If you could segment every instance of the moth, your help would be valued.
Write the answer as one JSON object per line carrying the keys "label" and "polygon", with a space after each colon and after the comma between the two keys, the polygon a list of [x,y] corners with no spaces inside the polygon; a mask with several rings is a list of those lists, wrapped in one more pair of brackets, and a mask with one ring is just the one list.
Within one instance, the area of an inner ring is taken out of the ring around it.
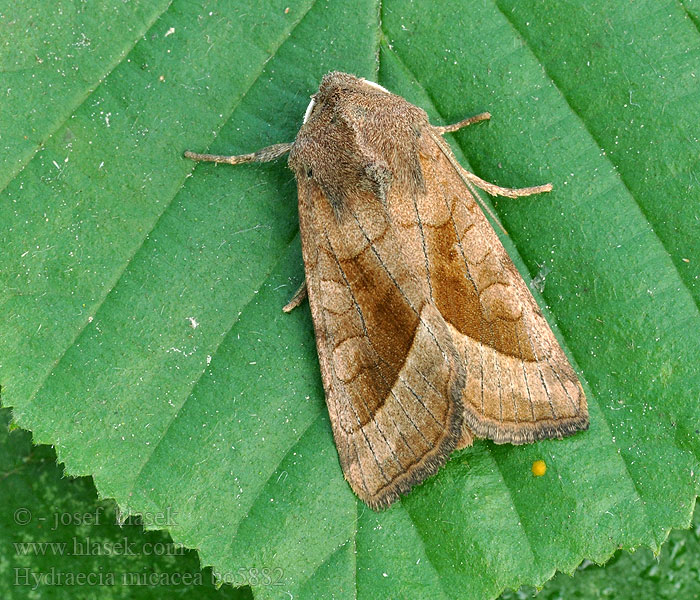
{"label": "moth", "polygon": [[514,190],[493,185],[460,166],[442,135],[490,117],[487,112],[449,126],[432,126],[423,110],[372,82],[339,71],[326,74],[307,108],[301,127],[293,143],[277,144],[247,155],[221,156],[186,152],[188,158],[232,164],[270,161],[289,153],[288,164],[296,176],[305,282],[284,310],[296,308],[308,293],[327,407],[342,469],[355,494],[373,509],[384,508],[438,471],[453,450],[471,445],[474,437],[515,444],[562,437],[588,427],[587,403],[581,384],[526,285],[479,206],[477,187],[493,195],[516,197],[551,191],[551,184]]}

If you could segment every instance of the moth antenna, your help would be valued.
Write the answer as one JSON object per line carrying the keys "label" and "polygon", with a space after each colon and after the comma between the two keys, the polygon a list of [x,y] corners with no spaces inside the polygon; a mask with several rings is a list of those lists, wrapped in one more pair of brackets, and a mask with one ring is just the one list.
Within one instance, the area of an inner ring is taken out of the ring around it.
{"label": "moth antenna", "polygon": [[261,149],[253,153],[248,154],[228,156],[222,155],[203,154],[186,151],[184,154],[185,157],[193,160],[228,164],[233,165],[255,162],[267,162],[272,161],[282,156],[290,151],[293,147],[293,143],[283,143],[269,146]]}
{"label": "moth antenna", "polygon": [[473,175],[459,164],[452,153],[449,147],[445,147],[446,142],[441,138],[437,136],[433,136],[436,143],[451,164],[456,170],[462,180],[473,195],[475,199],[482,208],[492,219],[507,236],[509,234],[498,218],[491,209],[484,201],[481,197],[471,179],[466,175]]}
{"label": "moth antenna", "polygon": [[481,207],[491,218],[498,226],[502,230],[505,235],[509,235],[507,231],[498,218],[492,210],[484,201],[481,197],[476,188],[468,179],[462,177],[464,182],[470,190],[478,203]]}

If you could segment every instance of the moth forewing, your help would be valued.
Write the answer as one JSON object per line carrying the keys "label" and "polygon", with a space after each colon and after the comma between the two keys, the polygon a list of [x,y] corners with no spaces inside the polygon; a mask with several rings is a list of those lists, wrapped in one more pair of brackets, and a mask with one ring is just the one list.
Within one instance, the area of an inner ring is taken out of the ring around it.
{"label": "moth forewing", "polygon": [[[431,126],[424,111],[375,83],[336,71],[325,76],[306,111],[300,131],[292,144],[279,144],[239,158],[186,153],[190,158],[232,163],[272,160],[290,150],[289,164],[297,179],[300,227],[307,290],[313,320],[327,406],[343,472],[356,494],[372,508],[383,508],[440,469],[453,449],[470,445],[474,436],[518,444],[567,435],[588,426],[587,404],[580,383],[528,289],[478,205],[475,186],[493,194],[515,197],[551,190],[550,184],[518,190],[494,186],[462,168],[440,135],[490,117],[486,112],[451,126]],[[284,310],[297,306],[304,299],[303,285]]]}

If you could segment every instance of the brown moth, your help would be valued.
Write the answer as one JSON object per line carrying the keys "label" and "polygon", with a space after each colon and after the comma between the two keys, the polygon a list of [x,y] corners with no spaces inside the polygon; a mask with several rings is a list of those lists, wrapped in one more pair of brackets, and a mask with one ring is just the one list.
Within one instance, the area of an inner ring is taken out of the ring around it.
{"label": "brown moth", "polygon": [[232,164],[269,161],[290,152],[289,165],[296,175],[305,282],[285,310],[292,310],[308,293],[328,411],[343,472],[356,494],[374,510],[385,507],[436,472],[454,449],[470,446],[475,436],[513,445],[566,436],[588,427],[587,401],[577,377],[527,287],[477,203],[476,186],[493,195],[516,197],[552,190],[550,185],[519,189],[500,188],[461,168],[442,135],[491,116],[486,113],[444,128],[430,125],[426,112],[373,82],[335,71],[324,77],[306,112],[295,142],[264,148],[252,154],[231,157],[185,153],[189,158]]}

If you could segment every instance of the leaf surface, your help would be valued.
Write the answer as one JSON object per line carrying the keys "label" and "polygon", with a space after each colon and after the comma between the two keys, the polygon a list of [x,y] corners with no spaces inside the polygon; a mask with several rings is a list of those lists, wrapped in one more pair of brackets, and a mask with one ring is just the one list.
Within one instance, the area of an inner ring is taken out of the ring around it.
{"label": "leaf surface", "polygon": [[[37,442],[54,444],[70,475],[93,475],[99,492],[133,514],[176,510],[178,523],[168,529],[175,540],[192,548],[226,580],[243,568],[283,569],[281,587],[249,581],[257,597],[328,597],[484,598],[523,584],[540,585],[557,570],[572,571],[584,558],[604,562],[617,547],[661,546],[670,528],[688,526],[698,489],[700,315],[698,309],[700,250],[697,174],[700,127],[700,40],[692,5],[647,0],[630,6],[602,1],[551,7],[538,2],[329,3],[308,0],[289,7],[282,2],[225,4],[175,2],[145,11],[128,27],[104,21],[115,29],[109,51],[114,65],[66,87],[63,104],[37,99],[38,90],[21,78],[14,93],[25,103],[44,102],[45,117],[32,121],[12,112],[0,175],[1,294],[0,375],[3,402]],[[553,182],[550,195],[493,202],[510,236],[503,241],[524,276],[536,288],[563,345],[583,376],[591,413],[591,429],[568,439],[517,447],[480,442],[458,454],[434,477],[386,512],[375,513],[357,501],[342,477],[325,408],[308,306],[286,315],[280,311],[303,278],[293,177],[284,165],[198,166],[181,158],[184,149],[234,154],[293,139],[310,96],[329,69],[367,76],[425,109],[437,125],[488,109],[494,119],[456,134],[451,140],[460,161],[486,180],[513,187]],[[2,56],[3,78],[27,57],[16,53]],[[547,476],[533,479],[530,468],[536,458],[547,461]],[[71,51],[62,37],[51,51],[67,60]],[[70,59],[88,70],[90,55]]]}

